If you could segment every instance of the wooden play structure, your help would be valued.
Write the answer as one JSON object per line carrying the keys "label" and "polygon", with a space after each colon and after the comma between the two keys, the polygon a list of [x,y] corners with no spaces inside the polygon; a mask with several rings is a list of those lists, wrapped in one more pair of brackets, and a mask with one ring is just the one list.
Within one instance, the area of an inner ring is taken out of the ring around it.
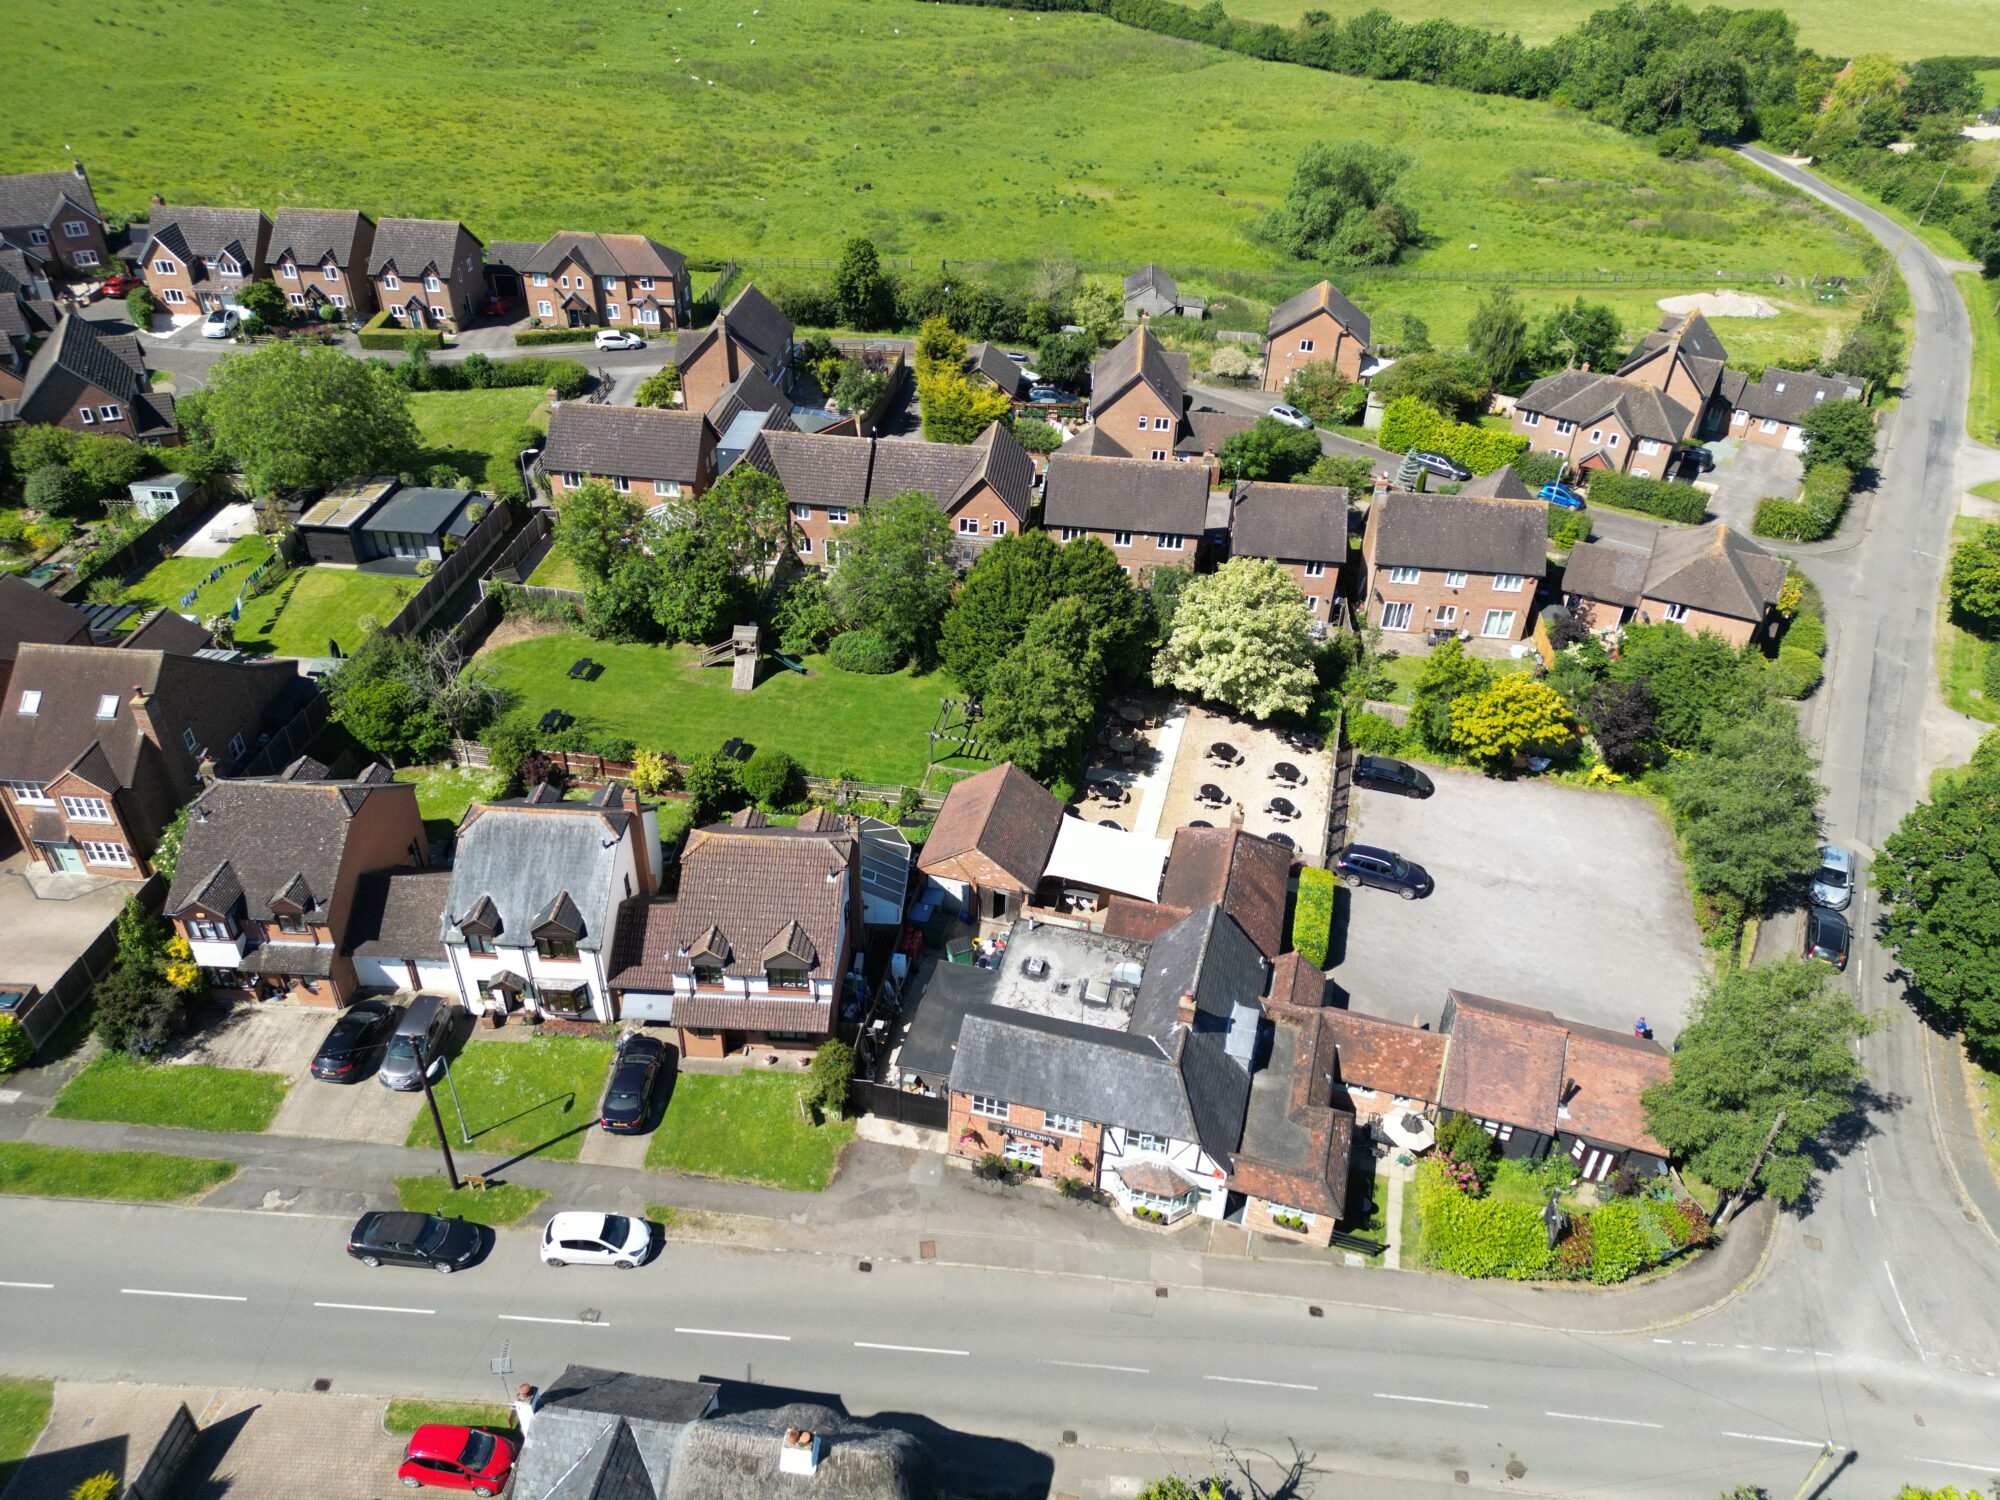
{"label": "wooden play structure", "polygon": [[761,628],[755,621],[734,627],[729,640],[704,648],[698,660],[700,666],[709,667],[727,664],[732,666],[732,691],[750,692],[756,685],[758,664],[761,652]]}
{"label": "wooden play structure", "polygon": [[940,760],[960,756],[980,760],[992,759],[981,737],[982,712],[977,700],[945,698],[941,702],[933,727],[927,736],[929,744],[927,766],[936,764]]}

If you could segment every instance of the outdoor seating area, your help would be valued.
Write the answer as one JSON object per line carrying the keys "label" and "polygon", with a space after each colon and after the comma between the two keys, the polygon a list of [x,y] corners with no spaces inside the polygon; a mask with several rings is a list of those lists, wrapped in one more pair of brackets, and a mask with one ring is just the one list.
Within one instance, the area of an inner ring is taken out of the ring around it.
{"label": "outdoor seating area", "polygon": [[1079,797],[1070,809],[1085,820],[1152,836],[1160,832],[1165,783],[1180,742],[1181,710],[1169,701],[1133,697],[1117,700],[1108,708],[1089,749]]}
{"label": "outdoor seating area", "polygon": [[580,659],[571,666],[567,674],[569,679],[592,683],[602,674],[603,666],[588,656]]}
{"label": "outdoor seating area", "polygon": [[543,733],[554,733],[559,732],[575,722],[574,717],[559,708],[551,708],[542,715],[537,724],[538,730]]}
{"label": "outdoor seating area", "polygon": [[1323,864],[1333,778],[1332,756],[1320,736],[1307,731],[1282,729],[1197,707],[1188,709],[1181,740],[1186,749],[1173,763],[1159,820],[1151,831],[1165,837],[1178,827],[1239,826],[1297,851],[1302,861]]}

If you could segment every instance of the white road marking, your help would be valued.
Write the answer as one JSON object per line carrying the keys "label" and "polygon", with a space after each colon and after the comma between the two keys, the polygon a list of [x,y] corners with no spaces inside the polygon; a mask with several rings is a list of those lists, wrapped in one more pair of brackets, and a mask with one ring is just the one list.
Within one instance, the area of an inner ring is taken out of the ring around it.
{"label": "white road marking", "polygon": [[1909,1461],[1957,1469],[1989,1475],[2000,1473],[2000,1463],[1990,1464],[1970,1464],[1910,1456],[1905,1457]]}
{"label": "white road marking", "polygon": [[53,1289],[55,1284],[6,1281],[0,1281],[0,1287],[18,1289]]}
{"label": "white road marking", "polygon": [[314,1302],[313,1307],[334,1310],[347,1310],[418,1315],[435,1315],[435,1310],[398,1306],[320,1302]]}
{"label": "white road marking", "polygon": [[960,1349],[951,1349],[920,1346],[905,1346],[889,1344],[855,1341],[853,1347],[890,1352],[903,1352],[960,1357],[969,1357],[969,1351]]}
{"label": "white road marking", "polygon": [[1206,1381],[1263,1387],[1289,1389],[1316,1392],[1319,1388],[1314,1385],[1277,1381],[1215,1375],[1208,1375],[1203,1377]]}
{"label": "white road marking", "polygon": [[787,1342],[791,1341],[791,1336],[765,1333],[746,1332],[687,1327],[676,1327],[673,1331],[679,1334]]}
{"label": "white road marking", "polygon": [[1373,1394],[1376,1399],[1383,1399],[1473,1409],[1490,1409],[1486,1404],[1399,1394],[1377,1392]]}
{"label": "white road marking", "polygon": [[1825,1446],[1824,1442],[1816,1440],[1807,1440],[1765,1435],[1751,1434],[1725,1430],[1721,1435],[1746,1440],[1759,1441],[1804,1447],[1821,1448]]}
{"label": "white road marking", "polygon": [[1546,1411],[1544,1416],[1572,1420],[1580,1420],[1606,1424],[1655,1429],[1661,1429],[1663,1424],[1629,1419],[1621,1419],[1585,1414],[1576,1414],[1553,1411]]}
{"label": "white road marking", "polygon": [[1059,1367],[1144,1375],[1150,1372],[1145,1368],[1096,1363],[1059,1360],[1040,1360],[1039,1363]]}
{"label": "white road marking", "polygon": [[121,1294],[197,1300],[211,1300],[235,1302],[247,1302],[248,1298],[244,1296],[178,1291],[120,1288]]}
{"label": "white road marking", "polygon": [[1903,1300],[1897,1287],[1889,1263],[1884,1260],[1884,1270],[1911,1338],[1921,1358],[1928,1359]]}
{"label": "white road marking", "polygon": [[1655,1337],[1652,1341],[1659,1344],[1672,1345],[1674,1341],[1670,1339],[1662,1337]]}
{"label": "white road marking", "polygon": [[502,1314],[497,1316],[500,1320],[562,1325],[570,1326],[609,1327],[608,1323],[579,1319]]}

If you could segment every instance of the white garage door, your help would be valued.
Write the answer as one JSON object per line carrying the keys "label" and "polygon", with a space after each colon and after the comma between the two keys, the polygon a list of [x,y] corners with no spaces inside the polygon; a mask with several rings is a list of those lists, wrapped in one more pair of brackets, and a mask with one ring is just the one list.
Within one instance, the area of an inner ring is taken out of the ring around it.
{"label": "white garage door", "polygon": [[657,1022],[671,1022],[673,995],[666,993],[635,991],[624,991],[621,1000],[621,1019]]}
{"label": "white garage door", "polygon": [[1801,428],[1796,424],[1792,424],[1788,428],[1782,444],[1784,451],[1800,452],[1804,451],[1805,441]]}
{"label": "white garage door", "polygon": [[404,962],[399,959],[367,958],[357,956],[354,960],[357,982],[364,987],[379,987],[395,990],[407,987],[407,971]]}
{"label": "white garage door", "polygon": [[453,995],[457,995],[457,985],[451,966],[448,962],[419,962],[416,966],[420,988],[424,991]]}

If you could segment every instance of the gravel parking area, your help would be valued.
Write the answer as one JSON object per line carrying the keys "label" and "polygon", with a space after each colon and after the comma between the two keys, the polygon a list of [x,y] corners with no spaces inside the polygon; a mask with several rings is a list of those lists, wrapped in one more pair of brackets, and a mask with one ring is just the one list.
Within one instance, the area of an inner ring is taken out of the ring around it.
{"label": "gravel parking area", "polygon": [[1351,804],[1352,840],[1395,850],[1429,869],[1437,888],[1426,900],[1404,901],[1387,891],[1342,889],[1336,910],[1332,977],[1353,1010],[1436,1025],[1451,987],[1550,1010],[1560,1016],[1624,1032],[1642,1015],[1669,1047],[1706,966],[1676,848],[1664,820],[1643,799],[1531,781],[1510,782],[1433,768],[1436,796],[1421,802],[1358,789]]}

